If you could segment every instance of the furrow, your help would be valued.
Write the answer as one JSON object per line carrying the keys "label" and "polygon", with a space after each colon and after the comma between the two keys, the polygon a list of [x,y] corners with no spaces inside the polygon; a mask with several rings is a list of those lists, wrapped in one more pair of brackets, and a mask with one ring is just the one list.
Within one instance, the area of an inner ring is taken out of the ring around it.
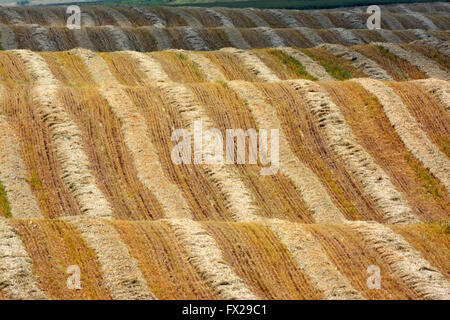
{"label": "furrow", "polygon": [[[87,42],[88,37],[84,36],[87,32],[96,50],[108,52],[119,50],[135,50],[146,52],[155,50],[154,38],[158,43],[160,49],[174,48],[196,50],[214,50],[224,47],[249,48],[261,48],[290,46],[303,48],[316,46],[323,43],[335,43],[349,45],[365,44],[366,42],[383,41],[399,43],[407,43],[419,39],[436,41],[437,39],[426,34],[421,36],[420,30],[412,30],[400,31],[393,33],[388,30],[348,30],[340,28],[324,29],[313,29],[305,27],[289,28],[272,28],[268,27],[246,28],[222,27],[196,27],[186,26],[164,27],[144,26],[125,28],[109,25],[85,27],[79,30],[70,30],[64,27],[53,27],[34,25],[0,25],[0,29],[5,30],[3,37],[6,49],[27,48],[37,51],[55,51],[68,50],[77,47],[77,43]],[[449,31],[440,31],[441,37],[436,30],[435,37],[444,38],[448,36]],[[12,33],[7,31],[7,27],[15,31]],[[167,40],[157,41],[164,36]],[[85,43],[82,47],[89,47]],[[15,43],[12,36],[14,32]],[[151,36],[146,32],[150,32]]]}
{"label": "furrow", "polygon": [[[328,225],[310,224],[301,226],[311,233],[326,252],[328,257],[336,267],[348,280],[353,286],[357,290],[368,300],[417,300],[423,298],[418,294],[400,278],[393,272],[389,264],[378,253],[375,249],[367,245],[356,231],[350,228],[346,224],[334,225]],[[375,289],[373,285],[379,278],[380,282],[380,287]],[[378,277],[378,267],[380,272]]]}
{"label": "furrow", "polygon": [[288,47],[280,48],[280,50],[291,56],[300,62],[305,68],[308,73],[314,77],[321,81],[334,81],[334,78],[329,75],[325,69],[325,68],[313,60],[308,56],[300,51]]}
{"label": "furrow", "polygon": [[237,57],[241,61],[243,66],[256,75],[259,80],[265,82],[275,82],[280,80],[257,56],[251,52],[237,49],[233,48],[225,48],[220,51],[226,52]]}
{"label": "furrow", "polygon": [[[257,148],[252,149],[252,143],[249,144],[249,152],[245,151],[245,156],[249,158],[248,164],[229,168],[238,172],[240,177],[247,187],[255,206],[259,209],[257,214],[267,217],[275,217],[296,221],[300,220],[309,223],[313,222],[312,216],[295,185],[285,175],[279,174],[278,139],[278,132],[268,130],[272,138],[266,152],[264,147],[260,149],[259,163],[257,156]],[[230,87],[225,81],[214,84],[210,83],[187,85],[194,93],[198,101],[224,137],[227,129],[236,130],[233,134],[248,140],[244,136],[266,128],[259,128],[245,103]],[[269,155],[272,161],[264,164],[264,157],[263,153]],[[233,145],[227,144],[226,148],[229,152]],[[260,139],[264,139],[262,130],[260,132]],[[250,154],[255,156],[255,161],[251,160]],[[275,195],[272,190],[280,190]],[[238,150],[240,145],[245,146],[238,141]],[[270,197],[264,196],[270,194]]]}
{"label": "furrow", "polygon": [[137,108],[132,102],[112,74],[104,60],[96,54],[86,50],[79,49],[72,51],[81,58],[87,67],[93,79],[99,87],[99,92],[107,101],[113,111],[122,122],[122,130],[124,137],[125,144],[133,155],[135,168],[139,179],[155,196],[160,203],[166,216],[172,218],[182,218],[191,217],[186,200],[176,185],[169,180],[165,175],[156,148],[152,143],[148,133],[148,129],[144,117],[139,113]]}
{"label": "furrow", "polygon": [[325,189],[315,174],[303,163],[296,158],[289,146],[289,144],[283,131],[281,123],[278,118],[275,108],[266,102],[261,92],[248,82],[237,81],[229,82],[228,83],[234,91],[238,93],[247,104],[256,121],[259,128],[270,129],[279,129],[279,153],[280,163],[279,167],[282,174],[286,175],[294,184],[298,189],[317,223],[325,223],[340,222],[346,219],[334,205]]}
{"label": "furrow", "polygon": [[362,294],[354,289],[346,277],[339,272],[334,264],[329,259],[325,251],[314,236],[298,224],[294,224],[280,220],[271,219],[263,224],[275,233],[275,234],[286,247],[297,263],[300,268],[310,279],[316,288],[323,292],[325,299],[332,300],[358,300],[363,299]]}
{"label": "furrow", "polygon": [[435,78],[450,81],[450,75],[433,62],[417,52],[407,51],[395,44],[385,43],[374,43],[374,45],[379,45],[386,49],[393,54],[403,59],[416,66],[421,70],[427,74],[431,78]]}
{"label": "furrow", "polygon": [[213,237],[211,237],[200,223],[190,220],[169,220],[168,222],[174,231],[176,236],[181,244],[187,252],[189,262],[194,266],[201,277],[224,299],[250,300],[259,299],[250,290],[246,285],[242,279],[237,276],[232,268],[226,263],[221,251]]}
{"label": "furrow", "polygon": [[36,199],[33,194],[27,181],[27,173],[21,158],[20,145],[18,140],[12,129],[7,122],[6,118],[0,115],[0,180],[5,190],[11,209],[11,213],[14,218],[42,218]]}
{"label": "furrow", "polygon": [[349,169],[358,179],[367,193],[374,200],[384,213],[386,222],[391,223],[413,223],[418,221],[401,193],[394,187],[386,173],[358,143],[340,110],[332,101],[330,97],[322,91],[318,85],[310,81],[300,80],[288,81],[295,89],[299,91],[306,100],[312,114],[327,137],[330,149],[338,156],[342,158]]}
{"label": "furrow", "polygon": [[373,61],[369,59],[363,55],[357,52],[353,51],[342,45],[334,44],[324,44],[318,47],[322,48],[336,56],[343,58],[348,61],[352,64],[357,68],[372,78],[380,80],[393,80],[392,77],[387,74],[386,71]]}
{"label": "furrow", "polygon": [[42,300],[47,299],[46,295],[42,292],[38,285],[36,277],[32,272],[32,262],[19,236],[19,232],[4,219],[0,216],[0,289],[5,296],[10,299],[25,299]]}
{"label": "furrow", "polygon": [[[121,122],[112,111],[109,105],[101,95],[96,87],[88,86],[81,88],[60,88],[60,96],[66,105],[68,111],[77,122],[82,133],[86,152],[89,157],[91,167],[101,189],[110,203],[115,215],[115,219],[157,219],[164,216],[160,203],[154,196],[138,179],[133,157],[124,142],[124,138],[121,130]],[[87,69],[84,74],[89,75]]]}
{"label": "furrow", "polygon": [[151,300],[155,299],[154,295],[149,290],[136,261],[130,254],[128,247],[122,241],[117,231],[106,221],[99,219],[94,219],[78,216],[80,217],[66,217],[65,220],[75,227],[81,234],[86,243],[96,254],[101,267],[102,274],[107,287],[114,299],[121,300]]}
{"label": "furrow", "polygon": [[107,218],[112,218],[113,214],[112,210],[108,202],[102,193],[98,188],[94,177],[90,171],[88,158],[83,148],[81,133],[79,129],[66,111],[58,96],[58,82],[41,56],[30,51],[20,50],[14,52],[23,62],[29,73],[34,80],[35,86],[32,90],[32,95],[40,114],[42,120],[50,130],[52,139],[55,146],[57,158],[61,165],[62,171],[62,178],[76,200],[82,212],[89,216]]}
{"label": "furrow", "polygon": [[348,222],[348,226],[358,232],[368,246],[374,248],[389,265],[399,278],[403,279],[404,282],[425,298],[430,299],[439,299],[446,300],[450,299],[450,284],[439,271],[434,268],[402,237],[394,232],[388,227],[375,222],[365,222],[359,221],[357,222]]}
{"label": "furrow", "polygon": [[378,98],[382,106],[392,125],[405,145],[416,158],[420,160],[445,187],[450,191],[450,162],[443,153],[431,142],[426,134],[411,114],[399,96],[389,87],[380,81],[369,79],[357,79],[356,81],[361,84],[364,88]]}

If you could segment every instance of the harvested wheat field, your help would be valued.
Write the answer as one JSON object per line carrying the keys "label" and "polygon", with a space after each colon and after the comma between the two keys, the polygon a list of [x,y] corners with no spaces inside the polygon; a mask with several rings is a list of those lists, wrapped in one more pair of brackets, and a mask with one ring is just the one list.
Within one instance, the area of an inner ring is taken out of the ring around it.
{"label": "harvested wheat field", "polygon": [[32,299],[81,300],[328,300],[450,299],[450,32],[449,5],[437,3],[383,5],[381,29],[368,30],[366,7],[307,10],[166,6],[81,6],[81,29],[68,28],[66,6],[0,7],[0,300]]}

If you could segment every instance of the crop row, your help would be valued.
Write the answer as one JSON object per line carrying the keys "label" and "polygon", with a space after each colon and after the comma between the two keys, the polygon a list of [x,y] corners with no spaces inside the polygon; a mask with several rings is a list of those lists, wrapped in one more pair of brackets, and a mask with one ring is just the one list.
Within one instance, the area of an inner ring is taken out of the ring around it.
{"label": "crop row", "polygon": [[[33,298],[48,299],[218,299],[231,298],[294,299],[404,299],[449,298],[448,249],[441,252],[435,250],[449,245],[448,229],[439,224],[399,226],[383,226],[370,223],[331,225],[303,225],[290,223],[288,227],[276,222],[255,223],[217,222],[192,223],[182,220],[126,222],[76,219],[64,220],[5,220],[0,217],[0,246],[10,246],[0,253],[0,278],[3,284],[0,294],[1,299]],[[368,266],[380,267],[381,290],[368,288]],[[69,266],[76,266],[81,286],[76,291],[66,285],[75,273],[67,272]],[[315,270],[323,270],[318,278]],[[385,239],[396,242],[391,245]]]}
{"label": "crop row", "polygon": [[418,29],[398,30],[393,31],[389,30],[346,29],[336,28],[325,29],[297,28],[245,28],[223,27],[210,28],[196,27],[176,27],[160,28],[152,26],[142,27],[120,27],[110,26],[88,27],[77,30],[71,30],[65,27],[29,25],[0,25],[0,43],[3,50],[14,49],[29,49],[35,51],[64,51],[79,47],[102,52],[129,50],[145,52],[172,49],[181,49],[203,51],[215,50],[227,47],[233,47],[243,49],[287,46],[305,48],[309,48],[325,43],[329,43],[345,45],[358,45],[376,42],[409,43],[418,40],[448,41],[450,37],[448,31],[426,31]]}
{"label": "crop row", "polygon": [[[241,28],[264,27],[289,28],[296,27],[325,28],[338,28],[361,29],[366,28],[366,20],[370,14],[365,12],[366,7],[344,9],[307,11],[290,10],[228,9],[224,8],[160,7],[123,7],[81,6],[81,22],[83,26],[99,26],[104,25],[127,26],[139,26],[176,27],[180,26],[201,27],[236,27]],[[401,29],[418,28],[447,30],[450,22],[445,12],[450,9],[441,4],[430,5],[432,11],[426,12],[412,6],[404,5],[402,10],[392,10],[393,7],[382,6],[382,29]],[[65,26],[69,15],[66,11],[67,7],[10,7],[0,9],[0,23],[9,24],[34,24],[52,26]]]}
{"label": "crop row", "polygon": [[[71,52],[38,54],[25,51],[10,51],[0,55],[3,88],[1,109],[4,125],[11,128],[12,137],[1,139],[2,148],[6,153],[8,140],[17,143],[11,158],[22,170],[12,171],[7,158],[2,157],[2,182],[9,206],[3,206],[3,216],[17,216],[27,206],[22,203],[37,203],[40,212],[29,212],[27,216],[55,218],[82,214],[126,219],[193,218],[197,220],[227,220],[252,221],[258,216],[309,222],[342,219],[400,222],[445,220],[448,216],[448,162],[445,119],[448,115],[437,94],[428,91],[423,84],[437,80],[408,83],[394,83],[372,80],[340,82],[312,82],[308,80],[280,80],[267,68],[273,83],[244,82],[225,78],[216,65],[195,64],[184,55],[180,60],[195,71],[189,77],[201,75],[212,82],[172,82],[159,58],[150,54],[132,53],[96,54],[85,49]],[[199,120],[208,128],[216,128],[225,136],[225,129],[281,129],[280,170],[273,175],[260,175],[261,163],[241,165],[174,164],[170,154],[176,143],[170,139],[174,128],[192,129],[193,122]],[[247,59],[248,73],[265,70],[254,53],[243,51],[235,59]],[[16,189],[13,182],[19,179],[29,186],[31,193]],[[385,150],[376,149],[375,140],[383,139]],[[368,120],[364,124],[357,120],[361,111]],[[426,111],[430,104],[436,107],[434,112]],[[172,53],[158,53],[176,58]],[[267,122],[267,113],[274,119]]]}

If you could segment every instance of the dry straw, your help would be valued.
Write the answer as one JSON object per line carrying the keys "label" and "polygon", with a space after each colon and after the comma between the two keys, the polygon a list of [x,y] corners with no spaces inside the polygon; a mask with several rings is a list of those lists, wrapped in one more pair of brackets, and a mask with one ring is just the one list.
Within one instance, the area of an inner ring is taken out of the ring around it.
{"label": "dry straw", "polygon": [[450,284],[439,271],[434,268],[405,240],[399,235],[395,233],[388,227],[375,222],[367,222],[359,221],[357,222],[348,222],[348,226],[357,231],[367,245],[376,250],[389,265],[398,278],[401,278],[409,286],[413,288],[418,293],[428,299],[439,299],[446,300],[450,299]]}
{"label": "dry straw", "polygon": [[341,222],[344,218],[340,212],[335,206],[331,200],[327,192],[316,175],[312,171],[312,170],[303,163],[293,154],[282,128],[280,120],[278,118],[276,110],[273,106],[266,102],[260,91],[257,90],[251,83],[238,81],[228,83],[241,97],[246,103],[257,123],[258,127],[267,129],[271,128],[280,130],[279,142],[280,162],[280,173],[285,175],[291,180],[302,195],[316,222],[321,223]]}
{"label": "dry straw", "polygon": [[0,281],[3,294],[10,299],[47,299],[46,295],[40,289],[36,278],[32,271],[33,267],[32,262],[19,236],[18,230],[9,224],[4,218],[0,217]]}
{"label": "dry straw", "polygon": [[348,300],[363,299],[361,293],[354,289],[347,279],[341,274],[329,259],[326,252],[312,234],[311,234],[299,224],[295,224],[280,220],[273,220],[263,223],[273,231],[286,247],[295,260],[299,267],[310,279],[314,286],[323,292],[325,299]]}
{"label": "dry straw", "polygon": [[260,81],[265,82],[274,82],[279,81],[279,78],[252,52],[241,50],[233,48],[225,48],[220,50],[235,56],[239,59],[243,66],[252,72]]}
{"label": "dry straw", "polygon": [[433,61],[428,59],[422,55],[416,52],[411,51],[407,51],[403,49],[399,46],[395,44],[387,43],[374,43],[374,45],[380,46],[384,48],[393,54],[407,61],[421,70],[426,73],[429,78],[433,78],[445,80],[450,80],[449,74],[445,71],[439,68]]}
{"label": "dry straw", "polygon": [[342,158],[350,171],[354,173],[366,191],[383,211],[385,215],[385,220],[390,223],[413,223],[418,221],[409,207],[404,197],[393,185],[388,176],[385,172],[363,148],[357,141],[340,110],[333,102],[329,96],[323,92],[318,85],[310,81],[302,80],[288,81],[295,89],[299,91],[306,100],[311,112],[319,126],[325,132],[330,149],[334,151],[336,155]]}
{"label": "dry straw", "polygon": [[420,127],[416,120],[410,113],[407,107],[399,96],[389,87],[380,81],[369,79],[358,79],[357,81],[367,90],[377,97],[381,104],[388,118],[403,142],[413,155],[418,159],[428,168],[434,176],[438,178],[445,187],[450,191],[450,163],[448,159],[430,140],[424,131]]}
{"label": "dry straw", "polygon": [[119,234],[110,224],[103,220],[99,219],[92,219],[80,216],[78,217],[66,217],[65,220],[74,226],[79,231],[89,247],[93,249],[101,266],[102,273],[106,286],[114,299],[127,300],[142,300],[155,299],[154,295],[150,291],[146,283],[138,266],[138,262],[130,255],[128,247],[122,241]]}
{"label": "dry straw", "polygon": [[450,85],[447,81],[435,79],[428,79],[424,80],[420,80],[414,81],[424,87],[427,91],[439,101],[444,107],[447,112],[450,112]]}
{"label": "dry straw", "polygon": [[369,59],[363,55],[357,52],[353,51],[342,45],[334,44],[324,44],[318,47],[324,49],[336,56],[343,58],[348,61],[365,74],[366,74],[371,78],[381,80],[392,80],[392,77],[388,75],[386,71],[373,61]]}
{"label": "dry straw", "polygon": [[174,231],[176,236],[187,252],[189,261],[206,282],[224,299],[240,300],[244,299],[247,300],[259,299],[250,290],[242,279],[237,276],[234,271],[225,261],[221,251],[217,245],[213,237],[209,235],[200,223],[190,220],[169,220],[168,222]]}
{"label": "dry straw", "polygon": [[97,186],[95,179],[90,171],[88,158],[84,150],[81,136],[81,132],[74,122],[70,117],[58,96],[58,82],[41,56],[31,51],[19,50],[13,52],[21,58],[24,64],[34,81],[35,85],[32,90],[32,96],[35,102],[42,120],[50,130],[52,139],[55,146],[56,154],[57,158],[61,165],[62,171],[62,179],[71,191],[81,210],[85,214],[93,217],[112,218],[113,214],[111,207],[103,194]]}
{"label": "dry straw", "polygon": [[5,117],[0,116],[0,180],[4,187],[11,207],[11,213],[14,218],[42,218],[36,199],[33,194],[27,181],[27,173],[21,158],[20,147],[19,141],[11,127],[9,125]]}
{"label": "dry straw", "polygon": [[74,53],[82,59],[98,86],[101,94],[108,102],[113,111],[121,120],[125,143],[131,152],[133,156],[139,180],[153,193],[162,206],[167,217],[171,217],[186,218],[191,216],[187,203],[178,187],[167,178],[161,165],[159,157],[150,137],[148,129],[144,117],[140,114],[135,106],[111,73],[105,61],[98,55],[89,51],[77,49]]}

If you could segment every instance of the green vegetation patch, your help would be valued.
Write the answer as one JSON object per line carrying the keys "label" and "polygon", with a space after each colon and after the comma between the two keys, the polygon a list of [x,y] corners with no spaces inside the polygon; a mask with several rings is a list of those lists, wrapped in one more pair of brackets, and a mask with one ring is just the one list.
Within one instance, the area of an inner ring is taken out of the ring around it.
{"label": "green vegetation patch", "polygon": [[42,185],[41,181],[37,173],[33,171],[31,174],[31,179],[26,179],[27,182],[30,186],[33,191],[36,191],[38,200],[39,201],[42,214],[45,218],[49,216],[49,214],[46,208],[47,208],[47,204],[49,200],[48,196],[45,193],[45,189]]}
{"label": "green vegetation patch", "polygon": [[276,49],[272,49],[268,51],[271,55],[272,55],[279,59],[279,60],[284,66],[295,74],[300,78],[310,80],[316,81],[317,79],[309,74],[306,70],[304,66],[296,59],[280,50]]}
{"label": "green vegetation patch", "polygon": [[10,204],[7,197],[6,191],[1,181],[0,182],[0,213],[6,217],[12,217],[11,211]]}
{"label": "green vegetation patch", "polygon": [[416,160],[412,158],[412,157],[409,153],[404,155],[405,159],[409,162],[411,166],[414,170],[418,179],[422,182],[422,185],[430,195],[437,199],[441,199],[441,194],[445,193],[442,186],[438,184],[436,180],[432,177],[431,173],[425,168]]}
{"label": "green vegetation patch", "polygon": [[194,75],[197,80],[201,82],[204,81],[204,77],[203,74],[198,67],[194,62],[190,61],[186,55],[182,53],[175,53],[176,55],[183,63],[187,65],[190,70]]}
{"label": "green vegetation patch", "polygon": [[337,80],[347,80],[352,78],[352,75],[341,66],[336,58],[331,58],[326,55],[323,55],[319,52],[313,52],[321,49],[314,49],[314,51],[307,49],[303,49],[302,51],[325,68],[326,72],[330,75]]}
{"label": "green vegetation patch", "polygon": [[439,234],[448,235],[450,235],[450,223],[445,221],[439,221],[435,222],[432,222],[425,224],[434,231]]}

